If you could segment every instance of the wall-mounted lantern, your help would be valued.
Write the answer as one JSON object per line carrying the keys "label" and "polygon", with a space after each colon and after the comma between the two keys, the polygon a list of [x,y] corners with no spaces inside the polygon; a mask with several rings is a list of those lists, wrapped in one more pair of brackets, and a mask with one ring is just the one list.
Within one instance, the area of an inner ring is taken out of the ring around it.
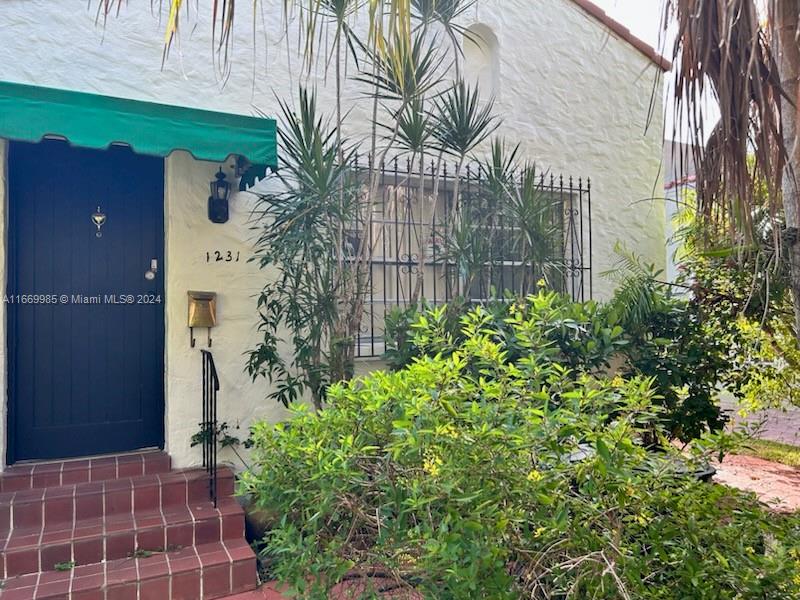
{"label": "wall-mounted lantern", "polygon": [[226,180],[226,176],[221,167],[216,175],[215,180],[210,183],[210,190],[211,194],[208,200],[208,217],[211,222],[216,223],[224,223],[228,221],[229,217],[229,207],[230,183]]}

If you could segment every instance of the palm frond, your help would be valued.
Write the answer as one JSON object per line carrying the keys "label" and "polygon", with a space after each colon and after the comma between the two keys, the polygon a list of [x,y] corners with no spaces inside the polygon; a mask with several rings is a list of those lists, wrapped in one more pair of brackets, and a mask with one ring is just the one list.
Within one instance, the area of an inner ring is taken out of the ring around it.
{"label": "palm frond", "polygon": [[653,264],[647,263],[622,243],[617,241],[614,251],[617,256],[617,260],[613,269],[604,272],[600,275],[614,280],[618,285],[613,298],[606,307],[615,317],[616,322],[627,328],[636,328],[647,323],[651,315],[656,312],[664,295],[662,293],[664,286],[658,279],[661,273]]}
{"label": "palm frond", "polygon": [[[301,35],[305,41],[304,54],[306,60],[311,62],[316,54],[316,41],[322,33],[322,27],[326,16],[334,18],[340,23],[366,10],[369,22],[369,43],[377,55],[386,56],[394,46],[410,48],[412,44],[412,17],[411,0],[282,0],[283,17],[288,22],[291,16],[300,16],[295,21]],[[229,62],[232,56],[233,30],[237,17],[242,12],[251,15],[255,22],[255,16],[260,0],[250,0],[248,8],[244,9],[234,0],[210,0],[212,11],[212,44],[226,73],[230,67]],[[192,8],[198,4],[182,0],[151,0],[151,8],[157,2],[160,10],[166,4],[167,17],[164,35],[164,62],[168,59],[171,48],[177,38],[184,18],[191,18]],[[108,16],[114,13],[119,14],[126,0],[97,0],[97,20],[105,22]]]}
{"label": "palm frond", "polygon": [[[667,0],[664,29],[674,20],[677,26],[677,35],[673,49],[675,70],[674,93],[675,107],[673,139],[690,139],[693,159],[698,168],[698,209],[707,225],[735,238],[750,236],[753,199],[759,180],[766,185],[770,201],[774,206],[780,203],[781,182],[786,155],[781,119],[781,101],[784,96],[777,63],[771,47],[772,40],[760,23],[756,3],[752,0]],[[702,102],[712,97],[720,114],[719,122],[711,129]]]}

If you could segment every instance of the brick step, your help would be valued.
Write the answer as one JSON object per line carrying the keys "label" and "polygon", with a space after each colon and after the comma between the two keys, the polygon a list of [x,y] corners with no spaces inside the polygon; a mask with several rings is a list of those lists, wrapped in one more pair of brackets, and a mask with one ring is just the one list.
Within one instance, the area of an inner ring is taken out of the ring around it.
{"label": "brick step", "polygon": [[13,529],[6,538],[0,536],[0,578],[53,570],[57,564],[72,563],[79,566],[132,556],[135,552],[172,550],[221,541],[244,538],[244,511],[232,497],[220,500],[216,510],[210,501],[180,506],[171,506],[166,509],[114,515],[104,520],[97,518],[82,519],[74,523],[61,523],[47,526],[43,529]]}
{"label": "brick step", "polygon": [[69,571],[55,571],[24,575],[6,580],[0,596],[4,600],[116,600],[212,600],[251,590],[256,586],[255,555],[245,540],[240,539],[186,548],[178,551],[155,554],[149,557],[121,559],[90,565],[77,567]]}
{"label": "brick step", "polygon": [[159,451],[146,451],[99,458],[44,462],[12,466],[0,475],[0,493],[60,486],[85,482],[105,481],[125,477],[133,477],[147,474],[164,473],[170,471],[171,463],[169,455]]}
{"label": "brick step", "polygon": [[[185,470],[53,487],[0,493],[0,535],[14,529],[40,529],[94,518],[101,521],[114,515],[125,515],[202,503],[208,500],[208,478],[204,470],[200,469]],[[223,467],[218,469],[218,497],[222,498],[233,495],[233,472]]]}

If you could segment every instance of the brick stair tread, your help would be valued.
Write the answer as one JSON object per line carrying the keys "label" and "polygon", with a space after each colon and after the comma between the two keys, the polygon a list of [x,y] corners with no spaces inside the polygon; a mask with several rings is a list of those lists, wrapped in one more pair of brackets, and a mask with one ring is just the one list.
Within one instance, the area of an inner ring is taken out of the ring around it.
{"label": "brick stair tread", "polygon": [[6,580],[0,595],[5,600],[61,600],[68,597],[72,600],[93,600],[103,598],[118,600],[209,600],[226,597],[255,587],[255,554],[243,538],[190,547],[174,552],[159,553],[147,557],[122,559],[78,567],[68,571],[55,571],[25,575]]}
{"label": "brick stair tread", "polygon": [[[207,491],[207,475],[204,469],[187,469],[94,482],[88,482],[44,488],[0,493],[0,536],[8,530],[67,522],[92,516],[107,517],[111,515],[155,509],[159,506],[181,505],[205,500]],[[218,481],[221,497],[227,496],[232,488],[233,474],[229,468],[221,467],[218,472]],[[44,507],[40,513],[38,506]]]}
{"label": "brick stair tread", "polygon": [[86,459],[80,459],[39,462],[13,466],[0,473],[0,493],[18,491],[28,489],[36,489],[94,481],[101,481],[125,477],[166,472],[170,471],[171,461],[169,455],[162,451],[144,451],[132,453]]}
{"label": "brick stair tread", "polygon": [[[0,504],[20,501],[39,502],[46,498],[63,497],[86,493],[99,493],[105,490],[115,491],[153,483],[165,483],[199,479],[204,479],[208,476],[203,468],[190,468],[188,469],[173,470],[162,473],[155,473],[90,482],[84,482],[62,485],[54,485],[43,488],[0,492]],[[218,471],[218,478],[232,477],[232,471],[226,467],[220,467]]]}
{"label": "brick stair tread", "polygon": [[6,537],[0,536],[0,574],[9,573],[13,574],[52,570],[56,564],[71,561],[79,565],[127,556],[137,550],[163,550],[243,537],[244,511],[233,498],[222,498],[215,509],[210,501],[114,516],[105,519],[93,518],[80,520],[73,524],[60,523],[40,529],[15,529]]}

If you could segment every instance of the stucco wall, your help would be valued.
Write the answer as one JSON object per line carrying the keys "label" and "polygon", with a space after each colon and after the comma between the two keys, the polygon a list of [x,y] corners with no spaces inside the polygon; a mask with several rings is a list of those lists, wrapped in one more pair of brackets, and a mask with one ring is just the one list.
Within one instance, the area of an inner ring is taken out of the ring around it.
{"label": "stucco wall", "polygon": [[[219,326],[211,331],[212,347],[220,379],[221,390],[218,402],[219,418],[231,426],[244,425],[242,437],[246,437],[246,426],[256,417],[279,419],[284,413],[276,403],[265,401],[266,384],[253,385],[244,371],[244,353],[256,344],[255,317],[255,297],[269,273],[262,272],[249,259],[252,254],[250,220],[255,196],[246,193],[232,195],[230,202],[230,220],[225,224],[212,224],[207,217],[208,184],[219,165],[197,161],[185,152],[175,152],[167,159],[165,172],[166,182],[166,342],[166,432],[167,450],[179,466],[197,461],[197,452],[190,449],[191,436],[198,431],[201,411],[201,367],[199,349],[207,347],[207,330],[195,330],[196,348],[191,348],[187,317],[187,290],[217,292]],[[231,262],[213,260],[216,251],[233,256]],[[207,261],[207,252],[211,253],[211,262]]]}
{"label": "stucco wall", "polygon": [[[644,131],[657,66],[567,0],[484,0],[465,17],[465,24],[479,22],[491,27],[499,41],[498,113],[505,119],[500,133],[521,144],[523,153],[552,172],[592,179],[595,297],[607,297],[612,286],[598,275],[614,263],[612,248],[619,238],[657,265],[664,265],[664,209],[662,203],[646,201],[664,187],[658,180],[662,141],[661,111]],[[295,53],[286,50],[280,0],[262,0],[266,31],[259,21],[255,52],[249,11],[243,11],[235,33],[235,65],[224,86],[215,75],[210,47],[209,3],[201,2],[201,14],[186,25],[163,70],[161,64],[163,19],[152,13],[148,1],[124,4],[119,18],[110,16],[105,26],[95,24],[95,1],[89,11],[84,1],[56,2],[49,0],[3,0],[0,4],[0,77],[6,80],[246,114],[277,114],[276,98],[294,95],[302,65]],[[278,419],[284,412],[264,400],[264,384],[252,385],[243,371],[245,351],[255,343],[255,298],[265,275],[247,261],[251,240],[247,220],[253,197],[239,194],[231,202],[231,221],[223,226],[209,223],[205,215],[207,185],[218,165],[198,162],[178,152],[167,159],[166,203],[167,227],[167,445],[178,466],[196,462],[199,454],[188,447],[199,418],[199,350],[191,350],[185,321],[187,289],[219,291],[220,326],[213,332],[215,354],[222,379],[221,418],[246,426],[255,415]],[[347,86],[353,95],[346,104],[353,107],[347,133],[356,134],[365,127],[368,105],[357,97],[357,86]],[[206,251],[240,251],[240,263],[206,264]],[[318,71],[313,76],[321,90],[321,102],[332,107],[333,87]]]}
{"label": "stucco wall", "polygon": [[[664,188],[658,180],[662,141],[662,125],[660,105],[646,134],[645,129],[657,66],[569,0],[537,0],[534,8],[528,0],[483,0],[465,16],[464,23],[481,22],[492,28],[499,41],[500,72],[497,111],[505,120],[500,133],[522,144],[525,154],[553,172],[592,178],[596,296],[607,297],[610,285],[596,275],[611,265],[613,244],[618,237],[658,264],[663,264],[663,204],[646,202]],[[200,14],[190,18],[162,71],[161,64],[164,15],[152,14],[149,3],[126,3],[118,18],[111,14],[104,26],[95,22],[96,1],[88,11],[84,3],[75,1],[70,11],[64,2],[45,0],[4,0],[0,5],[0,61],[3,79],[246,114],[277,114],[276,97],[293,96],[303,70],[294,49],[287,50],[280,0],[263,0],[255,40],[249,12],[243,9],[235,31],[235,65],[224,85],[216,75],[210,47],[209,3],[202,3]],[[350,85],[352,110],[349,133],[364,127],[370,106],[358,97],[358,86]],[[312,75],[321,89],[321,103],[331,105],[334,87],[318,67]]]}
{"label": "stucco wall", "polygon": [[[232,434],[237,435],[236,426],[241,426],[240,437],[246,437],[247,426],[256,419],[280,420],[287,412],[275,402],[264,400],[270,388],[263,380],[253,383],[244,370],[244,354],[258,342],[255,326],[255,300],[266,278],[274,277],[274,273],[260,270],[255,263],[247,261],[252,254],[253,225],[251,215],[257,201],[254,194],[239,193],[232,196],[230,203],[230,220],[224,225],[210,223],[206,215],[207,187],[217,168],[217,164],[197,161],[185,152],[175,152],[166,161],[166,321],[167,351],[166,430],[167,450],[177,465],[195,464],[199,454],[190,448],[191,436],[198,431],[201,391],[199,349],[207,347],[207,330],[195,330],[197,346],[192,350],[187,326],[187,290],[214,291],[218,294],[219,326],[211,331],[213,351],[220,379],[219,420],[228,422]],[[379,361],[360,361],[356,371],[360,376],[385,364]],[[240,260],[214,262],[213,255],[216,250],[238,256]],[[221,457],[236,463],[235,458],[229,451]],[[206,252],[213,253],[209,263]]]}

